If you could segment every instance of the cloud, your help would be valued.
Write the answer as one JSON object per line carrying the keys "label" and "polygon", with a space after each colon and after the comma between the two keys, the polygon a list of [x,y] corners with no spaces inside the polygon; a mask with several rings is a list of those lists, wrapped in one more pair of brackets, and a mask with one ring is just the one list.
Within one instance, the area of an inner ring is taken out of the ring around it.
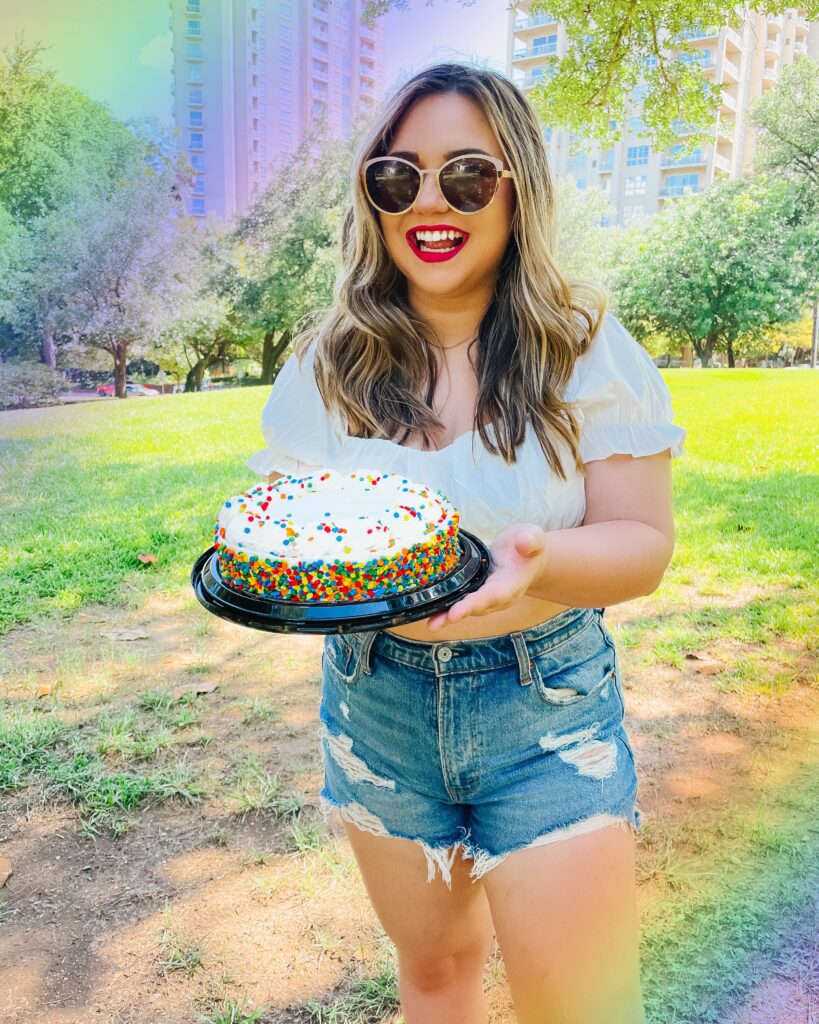
{"label": "cloud", "polygon": [[170,29],[167,33],[157,36],[140,49],[138,62],[142,66],[166,70],[172,65],[172,46],[173,34]]}

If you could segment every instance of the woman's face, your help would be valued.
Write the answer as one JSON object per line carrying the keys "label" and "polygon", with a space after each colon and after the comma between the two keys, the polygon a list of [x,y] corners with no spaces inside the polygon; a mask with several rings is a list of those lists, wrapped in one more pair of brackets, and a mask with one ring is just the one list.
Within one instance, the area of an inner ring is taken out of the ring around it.
{"label": "woman's face", "polygon": [[[427,174],[414,205],[405,214],[389,215],[376,211],[389,254],[407,280],[410,296],[413,292],[458,298],[493,287],[511,229],[515,198],[513,181],[507,177],[500,180],[497,193],[488,206],[473,214],[464,214],[450,208],[437,187],[434,175]],[[458,151],[469,152],[483,151],[503,160],[496,138],[480,107],[468,97],[451,93],[425,97],[417,101],[404,116],[387,155],[396,155],[412,161],[421,169],[438,168]],[[408,233],[422,227],[432,229],[463,231],[465,241],[450,259],[438,262],[424,262],[408,238]]]}

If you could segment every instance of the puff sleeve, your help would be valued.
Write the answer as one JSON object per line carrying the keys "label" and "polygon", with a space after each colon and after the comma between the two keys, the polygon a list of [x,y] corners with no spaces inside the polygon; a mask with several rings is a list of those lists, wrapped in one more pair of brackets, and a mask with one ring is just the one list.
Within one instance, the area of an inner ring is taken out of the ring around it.
{"label": "puff sleeve", "polygon": [[636,457],[654,454],[670,449],[673,458],[684,454],[685,429],[674,423],[670,392],[662,376],[648,353],[610,312],[606,314],[589,350],[577,359],[566,397],[573,400],[581,428],[579,455],[584,462],[608,458],[611,454],[629,454]]}
{"label": "puff sleeve", "polygon": [[273,471],[304,475],[326,466],[334,429],[334,425],[321,397],[313,375],[311,347],[305,357],[301,368],[295,353],[286,360],[275,380],[261,414],[261,428],[267,447],[253,454],[245,463],[253,472],[266,476]]}

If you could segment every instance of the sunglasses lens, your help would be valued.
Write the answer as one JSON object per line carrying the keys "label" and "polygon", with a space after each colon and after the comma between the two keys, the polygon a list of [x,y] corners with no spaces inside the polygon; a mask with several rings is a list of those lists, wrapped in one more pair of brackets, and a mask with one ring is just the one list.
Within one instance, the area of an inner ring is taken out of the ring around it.
{"label": "sunglasses lens", "polygon": [[497,169],[491,161],[473,157],[455,159],[442,170],[440,177],[441,188],[446,200],[457,210],[464,213],[475,212],[487,206],[494,196],[497,188],[498,180]]}
{"label": "sunglasses lens", "polygon": [[420,176],[415,169],[408,164],[396,160],[385,159],[372,163],[366,170],[366,184],[369,195],[376,206],[386,213],[401,213],[407,211],[412,205],[419,191]]}

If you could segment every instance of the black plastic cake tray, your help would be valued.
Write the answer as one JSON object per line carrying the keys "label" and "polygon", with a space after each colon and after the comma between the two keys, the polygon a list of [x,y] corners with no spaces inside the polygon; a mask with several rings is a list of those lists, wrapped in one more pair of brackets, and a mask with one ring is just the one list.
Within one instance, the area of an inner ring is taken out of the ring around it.
{"label": "black plastic cake tray", "polygon": [[290,632],[322,634],[373,630],[420,620],[447,609],[468,593],[480,587],[488,575],[491,561],[488,549],[480,539],[464,530],[459,530],[461,557],[454,568],[431,584],[400,594],[340,604],[309,602],[277,601],[242,592],[220,576],[216,547],[211,547],[196,560],[191,573],[191,583],[199,601],[211,613],[244,626],[271,632]]}

